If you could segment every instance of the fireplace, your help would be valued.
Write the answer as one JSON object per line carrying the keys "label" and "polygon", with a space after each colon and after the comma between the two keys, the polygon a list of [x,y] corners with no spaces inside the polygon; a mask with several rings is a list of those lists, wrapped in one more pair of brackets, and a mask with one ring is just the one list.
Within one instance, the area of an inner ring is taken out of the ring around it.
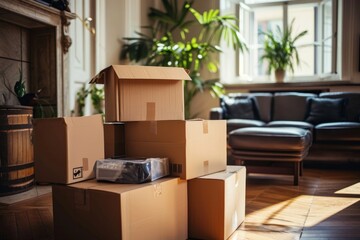
{"label": "fireplace", "polygon": [[0,0],[0,105],[14,105],[18,104],[17,98],[11,92],[15,83],[22,76],[26,86],[27,92],[38,93],[40,98],[41,112],[38,112],[38,116],[42,117],[57,116],[62,116],[69,112],[67,108],[68,104],[68,97],[67,93],[68,85],[68,60],[67,51],[70,44],[71,40],[67,35],[68,20],[75,18],[75,14],[58,10],[31,0]]}

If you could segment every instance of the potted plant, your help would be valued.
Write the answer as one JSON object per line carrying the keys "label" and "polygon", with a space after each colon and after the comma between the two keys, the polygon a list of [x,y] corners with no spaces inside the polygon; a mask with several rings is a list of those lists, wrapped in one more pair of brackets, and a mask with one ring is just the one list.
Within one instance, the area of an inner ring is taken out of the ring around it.
{"label": "potted plant", "polygon": [[[221,53],[220,41],[224,40],[235,49],[245,50],[246,48],[239,31],[236,17],[231,15],[221,16],[218,9],[213,9],[200,13],[192,7],[194,1],[185,1],[180,8],[177,0],[162,0],[163,7],[164,11],[154,8],[150,8],[149,18],[153,20],[154,24],[146,28],[151,31],[149,36],[142,33],[138,33],[139,37],[131,38],[123,38],[127,41],[123,46],[121,53],[121,59],[126,59],[146,65],[182,67],[188,70],[192,81],[185,81],[184,86],[184,90],[185,114],[186,118],[195,117],[190,115],[190,104],[192,99],[200,92],[208,89],[213,96],[220,96],[224,93],[224,89],[217,79],[204,80],[201,76],[201,71],[206,70],[210,72],[217,72],[218,70],[216,58],[214,58],[214,53]],[[201,30],[197,32],[192,32],[192,37],[188,38],[189,26],[197,24]],[[187,15],[192,13],[192,18]]]}
{"label": "potted plant", "polygon": [[300,63],[297,49],[295,45],[295,42],[306,34],[307,34],[307,30],[301,32],[295,36],[293,36],[293,28],[294,18],[289,27],[282,31],[278,25],[275,33],[271,32],[261,32],[261,34],[265,35],[264,46],[264,53],[261,58],[261,60],[266,60],[268,64],[267,71],[270,75],[273,70],[275,73],[275,78],[277,82],[283,82],[287,68],[292,72],[294,72],[294,65]]}

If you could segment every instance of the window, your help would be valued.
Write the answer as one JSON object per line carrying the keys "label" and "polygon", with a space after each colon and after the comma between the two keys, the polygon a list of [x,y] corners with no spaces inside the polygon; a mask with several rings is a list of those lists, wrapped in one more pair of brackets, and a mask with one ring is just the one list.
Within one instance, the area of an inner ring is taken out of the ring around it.
{"label": "window", "polygon": [[293,34],[297,34],[305,30],[309,31],[305,36],[299,39],[296,43],[300,59],[300,65],[296,65],[294,69],[294,73],[287,71],[287,82],[312,81],[330,80],[337,77],[336,54],[336,29],[336,0],[306,1],[301,0],[295,1],[277,1],[243,0],[238,3],[237,13],[239,18],[240,30],[250,50],[244,53],[238,53],[235,65],[236,71],[236,77],[230,82],[228,76],[226,83],[269,82],[274,82],[274,76],[268,76],[267,71],[267,63],[260,60],[263,50],[264,36],[258,33],[262,31],[274,31],[278,25],[281,29],[287,28],[294,18],[293,30]]}

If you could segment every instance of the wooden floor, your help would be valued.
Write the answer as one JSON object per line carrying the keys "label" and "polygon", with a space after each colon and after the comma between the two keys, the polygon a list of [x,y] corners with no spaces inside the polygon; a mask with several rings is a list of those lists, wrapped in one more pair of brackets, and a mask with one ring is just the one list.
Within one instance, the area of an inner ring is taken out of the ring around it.
{"label": "wooden floor", "polygon": [[[269,239],[281,240],[290,239],[318,240],[327,239],[360,239],[360,170],[357,166],[347,169],[329,169],[305,168],[304,175],[300,180],[299,186],[292,186],[292,177],[271,175],[249,175],[247,181],[246,220],[232,236],[230,240],[237,240],[252,239],[256,240]],[[52,212],[51,193],[46,195],[9,206],[0,206],[0,239],[53,239]]]}

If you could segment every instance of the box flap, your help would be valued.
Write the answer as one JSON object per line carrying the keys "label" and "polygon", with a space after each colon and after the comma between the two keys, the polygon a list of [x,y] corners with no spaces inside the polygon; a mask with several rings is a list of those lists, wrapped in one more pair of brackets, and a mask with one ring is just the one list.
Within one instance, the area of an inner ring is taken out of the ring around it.
{"label": "box flap", "polygon": [[[167,178],[162,178],[151,182],[139,184],[122,184],[103,182],[99,182],[94,179],[95,180],[90,180],[72,184],[67,186],[72,187],[79,189],[97,191],[103,191],[112,193],[119,194],[133,190],[138,189],[141,187],[155,186],[163,182],[169,181],[171,179],[175,179],[170,177],[165,177]],[[180,179],[177,180],[181,181]]]}
{"label": "box flap", "polygon": [[90,83],[99,83],[103,84],[105,79],[105,71],[113,70],[116,74],[118,79],[142,79],[142,80],[146,79],[167,80],[191,80],[190,76],[187,73],[183,68],[173,67],[146,66],[128,65],[113,65],[103,70],[92,79],[91,79]]}
{"label": "box flap", "polygon": [[111,66],[108,67],[102,70],[96,75],[91,79],[89,83],[92,84],[98,83],[99,84],[104,84],[105,80],[105,72],[111,69]]}
{"label": "box flap", "polygon": [[221,180],[225,180],[230,177],[235,173],[242,171],[246,171],[246,168],[243,166],[227,166],[226,170],[224,171],[219,172],[211,174],[204,176],[198,178],[202,179],[206,179]]}

